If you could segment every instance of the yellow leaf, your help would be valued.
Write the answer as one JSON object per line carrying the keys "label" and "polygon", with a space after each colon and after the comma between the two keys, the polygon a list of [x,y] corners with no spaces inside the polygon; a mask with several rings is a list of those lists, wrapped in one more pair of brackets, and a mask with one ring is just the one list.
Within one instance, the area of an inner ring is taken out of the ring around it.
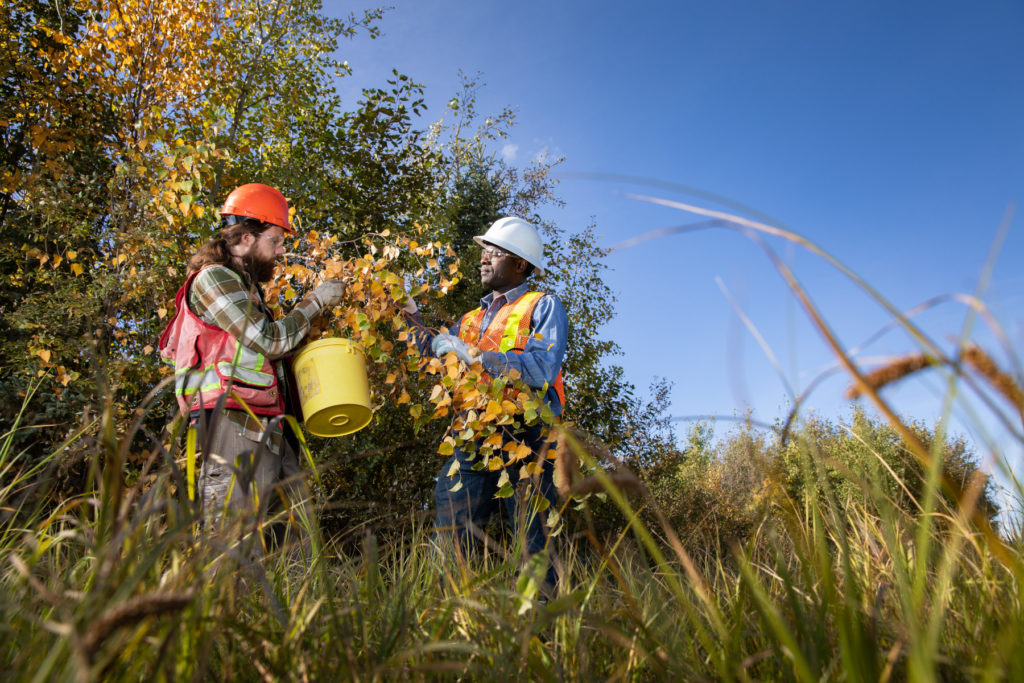
{"label": "yellow leaf", "polygon": [[499,457],[496,456],[491,458],[488,462],[487,467],[489,471],[497,471],[503,467],[503,460]]}
{"label": "yellow leaf", "polygon": [[149,354],[153,352],[154,348],[150,345],[146,345],[143,350],[143,353],[148,355]]}
{"label": "yellow leaf", "polygon": [[67,258],[70,260],[75,260],[77,257],[77,251],[75,250],[68,250],[66,253]]}
{"label": "yellow leaf", "polygon": [[435,402],[440,399],[440,398],[444,392],[444,387],[439,384],[434,386],[429,399],[431,402]]}
{"label": "yellow leaf", "polygon": [[438,453],[442,455],[451,456],[454,452],[454,441],[451,440],[451,437],[447,437],[438,447]]}
{"label": "yellow leaf", "polygon": [[519,461],[528,458],[532,453],[532,449],[524,444],[519,444],[517,448],[514,456],[512,461]]}
{"label": "yellow leaf", "polygon": [[491,399],[488,403],[486,410],[485,415],[490,416],[496,416],[502,414],[502,406],[495,400]]}
{"label": "yellow leaf", "polygon": [[43,349],[44,350],[39,350],[35,353],[43,360],[44,363],[49,363],[51,356],[51,351]]}
{"label": "yellow leaf", "polygon": [[284,295],[285,300],[289,301],[297,296],[295,290],[290,287],[285,290]]}
{"label": "yellow leaf", "polygon": [[167,314],[167,309],[163,307],[162,307],[157,310],[158,317],[159,319],[163,319]]}
{"label": "yellow leaf", "polygon": [[71,265],[71,269],[72,273],[76,276],[81,275],[83,271],[81,264],[76,263]]}
{"label": "yellow leaf", "polygon": [[63,260],[63,257],[58,254],[53,257],[52,268],[56,269],[60,264]]}
{"label": "yellow leaf", "polygon": [[525,471],[532,475],[539,475],[543,472],[543,468],[541,464],[535,461],[531,461],[525,464]]}
{"label": "yellow leaf", "polygon": [[389,373],[385,379],[385,384],[392,384],[395,382],[396,378],[396,373],[393,371]]}
{"label": "yellow leaf", "polygon": [[401,395],[397,401],[396,404],[400,405],[405,403],[409,403],[412,399],[406,390],[403,390]]}

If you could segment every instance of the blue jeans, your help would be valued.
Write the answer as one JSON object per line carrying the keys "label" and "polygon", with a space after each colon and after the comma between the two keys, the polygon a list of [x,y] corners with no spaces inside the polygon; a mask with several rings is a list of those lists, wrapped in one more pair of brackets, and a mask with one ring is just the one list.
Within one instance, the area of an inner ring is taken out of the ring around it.
{"label": "blue jeans", "polygon": [[[482,530],[502,503],[517,534],[522,533],[525,552],[529,556],[544,549],[548,540],[548,531],[545,521],[549,511],[538,512],[530,502],[538,492],[553,506],[557,505],[556,492],[553,480],[554,463],[544,457],[548,447],[547,439],[542,436],[541,425],[512,433],[515,439],[529,446],[533,452],[532,456],[506,468],[512,485],[519,489],[521,471],[527,462],[542,462],[542,472],[522,481],[529,486],[529,495],[520,495],[518,491],[507,498],[495,498],[501,471],[473,470],[472,466],[483,459],[480,455],[470,462],[465,452],[457,448],[443,467],[437,479],[434,494],[436,509],[434,536],[436,541],[458,542],[465,551],[475,547],[477,538],[471,531],[470,525]],[[553,567],[549,564],[546,581],[552,589],[558,579]],[[458,475],[450,478],[448,473],[454,461],[459,461]],[[450,490],[461,480],[462,486],[457,492]],[[519,528],[522,521],[526,523],[526,530]]]}

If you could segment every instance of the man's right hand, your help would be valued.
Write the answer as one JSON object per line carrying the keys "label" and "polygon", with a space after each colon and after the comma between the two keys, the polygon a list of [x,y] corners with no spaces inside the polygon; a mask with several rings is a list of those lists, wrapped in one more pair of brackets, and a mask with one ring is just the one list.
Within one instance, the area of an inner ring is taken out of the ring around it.
{"label": "man's right hand", "polygon": [[468,365],[472,364],[476,360],[476,356],[479,355],[479,350],[473,347],[469,347],[466,343],[454,335],[441,333],[435,336],[432,341],[432,349],[438,357],[443,356],[449,352],[454,351],[459,358]]}
{"label": "man's right hand", "polygon": [[312,292],[313,295],[319,303],[322,310],[330,309],[337,305],[340,301],[345,291],[345,284],[340,280],[327,280],[316,287]]}

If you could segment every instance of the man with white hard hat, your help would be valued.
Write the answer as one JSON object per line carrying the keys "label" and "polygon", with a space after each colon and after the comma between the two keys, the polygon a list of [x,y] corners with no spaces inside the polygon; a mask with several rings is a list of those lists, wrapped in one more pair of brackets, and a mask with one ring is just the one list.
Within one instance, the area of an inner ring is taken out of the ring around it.
{"label": "man with white hard hat", "polygon": [[[452,351],[467,364],[480,361],[486,374],[496,378],[517,370],[521,381],[540,394],[555,416],[561,415],[565,402],[561,368],[565,356],[569,320],[558,297],[531,290],[527,280],[533,273],[542,274],[545,266],[541,238],[533,225],[519,217],[503,217],[493,223],[484,235],[473,237],[482,248],[480,263],[482,285],[488,290],[478,308],[465,314],[446,334],[437,334],[430,347],[438,357]],[[546,514],[537,514],[536,506],[529,510],[525,499],[518,496],[495,499],[502,470],[479,469],[478,461],[458,447],[440,472],[434,492],[436,506],[435,535],[468,547],[473,537],[472,526],[483,528],[502,500],[518,531],[523,531],[526,551],[531,555],[544,549],[547,543]],[[519,428],[504,428],[503,439],[529,445],[534,455],[505,466],[510,483],[520,482],[520,469],[532,461],[541,465],[540,474],[529,476],[535,492],[554,504],[553,464],[546,456],[548,445],[545,424],[526,426],[518,415]],[[556,575],[549,564],[546,580],[549,589],[554,587]],[[457,461],[457,475],[448,476]],[[527,528],[517,529],[524,520]]]}

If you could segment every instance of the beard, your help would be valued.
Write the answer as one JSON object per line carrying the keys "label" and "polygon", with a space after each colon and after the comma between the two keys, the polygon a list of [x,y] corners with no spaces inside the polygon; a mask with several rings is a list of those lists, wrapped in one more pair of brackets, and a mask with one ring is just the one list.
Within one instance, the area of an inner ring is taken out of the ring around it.
{"label": "beard", "polygon": [[242,257],[241,260],[246,274],[250,277],[253,282],[260,283],[267,282],[272,279],[277,263],[276,258],[264,259],[255,254],[249,254]]}

